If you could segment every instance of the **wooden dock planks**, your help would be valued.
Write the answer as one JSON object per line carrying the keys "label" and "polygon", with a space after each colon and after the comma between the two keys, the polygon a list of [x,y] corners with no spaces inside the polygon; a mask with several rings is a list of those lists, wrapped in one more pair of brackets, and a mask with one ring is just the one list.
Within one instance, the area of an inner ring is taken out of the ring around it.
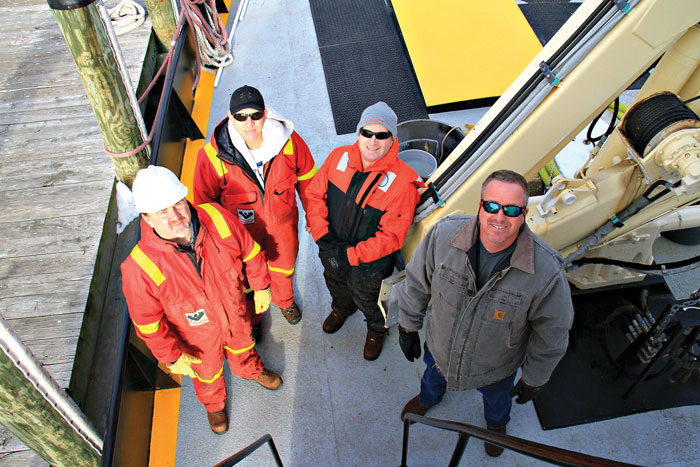
{"label": "wooden dock planks", "polygon": [[[0,312],[63,389],[68,387],[94,267],[112,191],[114,178],[110,159],[102,150],[102,138],[80,77],[53,15],[45,0],[9,0],[0,4],[0,63],[4,64],[0,78],[0,202],[4,208],[0,212]],[[138,81],[151,30],[148,18],[146,23],[134,31],[117,38],[134,87]],[[12,458],[12,465],[41,465],[42,460],[0,426],[0,457],[5,461]]]}

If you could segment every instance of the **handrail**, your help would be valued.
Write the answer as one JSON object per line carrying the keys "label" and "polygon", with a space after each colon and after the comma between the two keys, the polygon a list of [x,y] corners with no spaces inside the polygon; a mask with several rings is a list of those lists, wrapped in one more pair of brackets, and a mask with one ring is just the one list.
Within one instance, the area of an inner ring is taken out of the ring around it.
{"label": "handrail", "polygon": [[631,464],[594,456],[531,441],[492,431],[464,423],[438,419],[407,413],[404,419],[404,427],[402,451],[401,467],[406,467],[409,431],[410,425],[415,422],[458,433],[459,437],[449,466],[457,466],[469,437],[473,436],[489,443],[523,454],[527,456],[557,465],[570,466],[633,466],[637,464]]}
{"label": "handrail", "polygon": [[255,451],[261,446],[267,442],[269,446],[277,466],[283,467],[282,462],[273,440],[270,434],[266,434],[246,447],[242,449],[228,458],[215,465],[214,467],[230,467],[238,463],[247,457]]}

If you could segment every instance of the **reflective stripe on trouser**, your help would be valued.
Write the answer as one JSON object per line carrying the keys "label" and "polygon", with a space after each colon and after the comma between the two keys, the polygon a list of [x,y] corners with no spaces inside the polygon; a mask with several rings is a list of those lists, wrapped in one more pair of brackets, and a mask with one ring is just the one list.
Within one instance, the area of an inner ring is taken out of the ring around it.
{"label": "reflective stripe on trouser", "polygon": [[[227,345],[225,350],[217,356],[218,366],[214,364],[214,359],[202,357],[203,363],[193,365],[194,370],[198,373],[198,378],[193,378],[193,385],[198,399],[205,407],[208,412],[223,410],[225,406],[227,396],[226,385],[224,380],[223,361],[224,355],[231,371],[237,377],[248,379],[254,379],[262,372],[263,366],[262,362],[252,343],[247,343],[241,346],[239,342],[238,346]],[[203,365],[211,369],[213,365],[217,369],[208,373],[204,370]]]}
{"label": "reflective stripe on trouser", "polygon": [[366,319],[368,331],[376,335],[386,333],[385,321],[377,302],[382,280],[392,274],[394,266],[392,262],[379,271],[365,272],[359,267],[351,267],[346,275],[341,277],[336,276],[332,271],[324,270],[324,278],[332,298],[331,309],[346,316],[353,314],[358,308],[362,311]]}
{"label": "reflective stripe on trouser", "polygon": [[272,303],[281,308],[285,308],[291,306],[294,298],[293,285],[294,270],[299,247],[297,228],[298,222],[274,226],[275,232],[268,232],[265,238],[263,249],[268,259],[268,267],[270,271]]}

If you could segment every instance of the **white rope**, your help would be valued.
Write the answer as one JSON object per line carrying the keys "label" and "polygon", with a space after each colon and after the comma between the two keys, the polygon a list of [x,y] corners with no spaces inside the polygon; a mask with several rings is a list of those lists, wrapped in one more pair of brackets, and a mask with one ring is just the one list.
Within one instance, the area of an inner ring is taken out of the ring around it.
{"label": "white rope", "polygon": [[146,15],[144,8],[140,5],[132,0],[121,0],[115,7],[107,9],[116,35],[122,35],[136,29],[144,23]]}
{"label": "white rope", "polygon": [[212,44],[207,38],[201,28],[207,27],[211,33],[217,36],[214,26],[214,22],[211,8],[208,4],[204,3],[206,15],[207,25],[197,24],[195,31],[200,52],[200,57],[203,64],[213,66],[218,68],[222,68],[233,62],[233,57],[227,48],[219,44]]}

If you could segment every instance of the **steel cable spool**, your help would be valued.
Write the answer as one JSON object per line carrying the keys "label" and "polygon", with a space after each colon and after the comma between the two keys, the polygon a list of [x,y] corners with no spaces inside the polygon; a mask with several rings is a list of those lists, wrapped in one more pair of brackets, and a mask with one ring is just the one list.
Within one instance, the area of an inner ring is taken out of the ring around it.
{"label": "steel cable spool", "polygon": [[631,107],[627,112],[621,128],[632,144],[637,153],[644,156],[652,150],[668,135],[681,129],[700,127],[700,120],[696,114],[686,106],[675,94],[668,92],[653,95]]}

